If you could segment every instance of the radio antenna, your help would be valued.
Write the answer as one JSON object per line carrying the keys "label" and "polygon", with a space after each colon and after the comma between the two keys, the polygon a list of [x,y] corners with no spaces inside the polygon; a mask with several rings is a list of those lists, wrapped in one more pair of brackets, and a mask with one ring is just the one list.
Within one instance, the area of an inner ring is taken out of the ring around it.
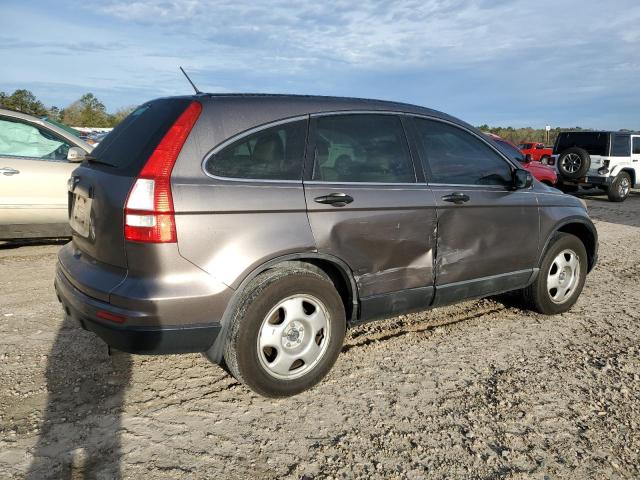
{"label": "radio antenna", "polygon": [[185,71],[180,65],[179,68],[182,72],[186,78],[193,88],[196,94],[200,94],[202,93],[195,85]]}

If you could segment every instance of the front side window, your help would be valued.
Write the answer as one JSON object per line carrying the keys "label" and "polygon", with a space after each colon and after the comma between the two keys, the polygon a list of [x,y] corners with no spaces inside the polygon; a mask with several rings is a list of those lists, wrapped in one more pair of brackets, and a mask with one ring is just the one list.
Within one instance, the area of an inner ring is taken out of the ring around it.
{"label": "front side window", "polygon": [[423,155],[429,166],[431,173],[431,182],[438,184],[471,185],[495,185],[509,187],[512,183],[512,172],[511,167],[502,157],[486,144],[471,134],[460,128],[438,121],[416,118],[415,121],[417,133],[421,143]]}
{"label": "front side window", "polygon": [[288,123],[265,129],[247,136],[231,144],[209,158],[205,166],[206,171],[213,175],[222,177],[244,179],[271,180],[301,180],[305,143],[307,122],[303,120]]}
{"label": "front side window", "polygon": [[640,154],[640,137],[633,137],[633,154]]}
{"label": "front side window", "polygon": [[43,128],[13,119],[2,117],[0,119],[0,156],[32,158],[52,160],[66,160],[69,149],[71,145],[65,141]]}
{"label": "front side window", "polygon": [[369,114],[352,114],[321,117],[317,119],[315,158],[312,179],[317,181],[336,182],[387,183],[414,183],[416,179],[400,117],[393,115]]}

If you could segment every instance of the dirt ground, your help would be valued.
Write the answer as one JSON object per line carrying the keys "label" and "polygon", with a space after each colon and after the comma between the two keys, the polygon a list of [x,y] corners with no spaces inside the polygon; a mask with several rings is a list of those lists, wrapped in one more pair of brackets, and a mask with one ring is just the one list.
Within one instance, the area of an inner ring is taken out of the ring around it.
{"label": "dirt ground", "polygon": [[620,205],[590,196],[587,201],[600,233],[600,262],[588,278],[582,297],[570,313],[548,318],[486,299],[364,325],[349,331],[342,353],[330,375],[319,386],[292,399],[268,400],[253,394],[200,355],[156,357],[117,353],[109,358],[106,346],[91,334],[64,320],[52,287],[57,244],[0,248],[0,478],[204,478],[546,478],[631,478],[640,476],[640,191]]}

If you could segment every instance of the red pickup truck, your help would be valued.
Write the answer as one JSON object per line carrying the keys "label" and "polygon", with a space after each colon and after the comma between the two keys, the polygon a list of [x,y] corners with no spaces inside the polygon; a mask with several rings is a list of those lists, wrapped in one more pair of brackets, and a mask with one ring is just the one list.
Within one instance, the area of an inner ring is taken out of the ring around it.
{"label": "red pickup truck", "polygon": [[518,147],[524,155],[530,155],[532,160],[544,163],[548,163],[551,158],[553,152],[553,148],[547,148],[543,143],[529,142],[523,142],[518,145]]}

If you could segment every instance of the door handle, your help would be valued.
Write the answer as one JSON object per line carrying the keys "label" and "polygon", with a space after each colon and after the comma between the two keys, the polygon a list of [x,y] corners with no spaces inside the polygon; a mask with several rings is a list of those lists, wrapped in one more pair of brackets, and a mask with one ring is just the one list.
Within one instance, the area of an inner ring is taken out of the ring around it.
{"label": "door handle", "polygon": [[471,199],[468,195],[458,192],[454,192],[454,193],[443,196],[442,199],[443,201],[450,202],[456,204],[462,204],[467,202]]}
{"label": "door handle", "polygon": [[6,176],[10,176],[13,175],[21,173],[19,172],[21,171],[8,167],[2,167],[4,168],[0,168],[0,173],[1,173]]}
{"label": "door handle", "polygon": [[342,207],[350,203],[354,200],[350,195],[342,193],[332,193],[327,195],[316,197],[314,200],[315,202],[325,204],[329,204],[335,207]]}

